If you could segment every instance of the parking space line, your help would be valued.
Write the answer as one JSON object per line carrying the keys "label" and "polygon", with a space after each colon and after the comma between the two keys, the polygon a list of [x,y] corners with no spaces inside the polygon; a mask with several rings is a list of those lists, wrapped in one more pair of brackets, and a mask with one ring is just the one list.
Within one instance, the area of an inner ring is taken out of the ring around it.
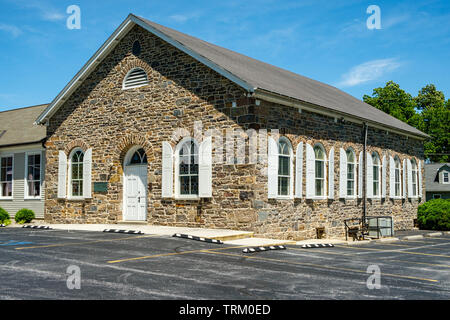
{"label": "parking space line", "polygon": [[427,253],[414,252],[406,251],[401,251],[404,249],[394,250],[390,250],[373,248],[355,247],[350,247],[352,246],[346,247],[341,246],[337,246],[335,247],[343,248],[356,249],[365,250],[376,251],[387,252],[402,253],[406,254],[419,255],[432,256],[441,257],[450,258],[450,255],[443,255]]}
{"label": "parking space line", "polygon": [[[265,261],[278,262],[286,264],[300,265],[303,266],[314,267],[319,269],[323,269],[343,271],[368,274],[367,272],[362,270],[340,267],[336,267],[309,263],[292,261],[264,257],[254,256],[246,256],[238,254],[219,252],[210,251],[206,253],[223,255],[234,256],[242,258],[258,260]],[[438,280],[417,277],[411,276],[392,274],[386,273],[382,273],[380,275],[414,280],[418,280],[436,283]]]}
{"label": "parking space line", "polygon": [[[442,242],[430,241],[414,240],[401,240],[401,242],[410,243],[408,242],[415,243],[413,242],[421,243],[434,244],[432,243],[436,244],[441,243],[446,244],[450,244],[450,238],[444,240],[449,240],[449,242]],[[433,237],[433,238],[428,239],[431,240],[438,239]]]}
{"label": "parking space line", "polygon": [[17,250],[21,250],[32,249],[41,248],[62,247],[67,246],[82,245],[96,243],[107,242],[111,242],[124,240],[135,239],[139,239],[152,237],[159,236],[157,235],[148,235],[144,236],[133,236],[121,238],[109,239],[97,240],[81,242],[70,243],[60,244],[42,245],[38,246],[20,247],[14,248]]}
{"label": "parking space line", "polygon": [[415,247],[410,245],[402,244],[384,243],[383,244],[383,245],[392,246],[398,246],[408,248],[408,247],[412,249],[419,249],[436,250],[443,250],[440,248],[435,248],[431,246],[438,246],[441,244],[434,244],[426,246],[418,246],[420,247],[415,246]]}
{"label": "parking space line", "polygon": [[423,262],[414,261],[402,260],[392,259],[388,259],[390,260],[385,260],[382,262],[387,262],[391,261],[394,262],[398,262],[414,264],[427,265],[432,266],[436,266],[441,267],[450,268],[450,265],[440,264],[435,264]]}
{"label": "parking space line", "polygon": [[[322,253],[336,255],[347,256],[352,254],[347,253],[333,252],[322,250],[323,249],[318,249],[318,251],[314,251],[314,253]],[[289,246],[288,248],[291,249],[305,252],[306,253],[311,253],[312,251],[305,250],[305,249],[298,248],[294,248]]]}
{"label": "parking space line", "polygon": [[141,260],[159,257],[168,256],[180,255],[192,253],[201,253],[208,252],[216,250],[223,250],[239,248],[248,247],[247,245],[240,245],[242,246],[237,246],[220,248],[204,249],[192,250],[180,252],[175,252],[159,254],[130,258],[121,259],[117,260],[111,260],[106,262],[111,264],[115,263]]}

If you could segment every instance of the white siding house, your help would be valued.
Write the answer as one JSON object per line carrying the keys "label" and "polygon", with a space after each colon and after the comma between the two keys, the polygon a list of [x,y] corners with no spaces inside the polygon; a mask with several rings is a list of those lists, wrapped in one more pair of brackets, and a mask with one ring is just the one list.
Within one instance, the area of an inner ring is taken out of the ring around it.
{"label": "white siding house", "polygon": [[43,144],[46,134],[46,130],[45,126],[37,125],[33,124],[37,116],[45,109],[46,105],[30,107],[0,112],[0,207],[6,210],[12,219],[17,211],[23,208],[34,210],[36,218],[44,218],[44,187],[45,151]]}

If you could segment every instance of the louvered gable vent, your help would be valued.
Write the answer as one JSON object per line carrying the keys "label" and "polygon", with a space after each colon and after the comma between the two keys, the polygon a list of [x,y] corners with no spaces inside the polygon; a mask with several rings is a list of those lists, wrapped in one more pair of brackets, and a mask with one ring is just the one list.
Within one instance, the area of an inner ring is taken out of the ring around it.
{"label": "louvered gable vent", "polygon": [[123,85],[123,89],[128,89],[143,86],[148,84],[149,83],[148,79],[147,74],[142,68],[135,68],[130,71],[129,71],[124,80]]}

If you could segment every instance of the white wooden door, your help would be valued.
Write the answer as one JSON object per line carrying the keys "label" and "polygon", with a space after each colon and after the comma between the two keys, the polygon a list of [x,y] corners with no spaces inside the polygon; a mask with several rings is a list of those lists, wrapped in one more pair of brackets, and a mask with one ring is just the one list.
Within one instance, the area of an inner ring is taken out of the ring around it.
{"label": "white wooden door", "polygon": [[125,168],[124,199],[124,220],[129,221],[146,221],[147,204],[147,195],[146,191],[147,181],[147,166],[128,166]]}

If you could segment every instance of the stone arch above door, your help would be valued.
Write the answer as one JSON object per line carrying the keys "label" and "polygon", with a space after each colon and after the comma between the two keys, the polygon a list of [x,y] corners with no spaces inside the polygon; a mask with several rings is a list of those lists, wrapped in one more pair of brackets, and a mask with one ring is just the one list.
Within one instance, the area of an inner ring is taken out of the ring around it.
{"label": "stone arch above door", "polygon": [[147,156],[147,160],[149,165],[156,159],[153,152],[153,147],[146,137],[142,135],[132,134],[123,138],[118,141],[116,147],[116,151],[117,157],[123,167],[125,158],[130,149],[136,147],[134,146],[139,146],[143,148]]}

